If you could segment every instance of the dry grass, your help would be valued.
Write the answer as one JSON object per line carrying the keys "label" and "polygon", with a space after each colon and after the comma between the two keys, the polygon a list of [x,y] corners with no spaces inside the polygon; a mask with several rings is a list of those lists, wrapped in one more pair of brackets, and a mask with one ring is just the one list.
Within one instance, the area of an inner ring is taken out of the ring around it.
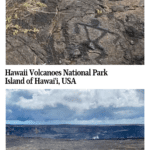
{"label": "dry grass", "polygon": [[26,33],[31,32],[36,33],[40,31],[34,27],[31,29],[24,29],[20,26],[17,24],[14,25],[12,22],[14,20],[20,19],[21,20],[25,19],[26,16],[30,14],[33,14],[40,10],[41,8],[46,7],[48,6],[46,4],[42,3],[38,0],[26,0],[26,2],[22,3],[18,4],[20,3],[13,3],[13,7],[11,6],[10,8],[10,6],[12,2],[12,0],[7,0],[6,3],[6,33],[8,33],[8,32],[13,34],[14,35],[15,35],[20,32]]}

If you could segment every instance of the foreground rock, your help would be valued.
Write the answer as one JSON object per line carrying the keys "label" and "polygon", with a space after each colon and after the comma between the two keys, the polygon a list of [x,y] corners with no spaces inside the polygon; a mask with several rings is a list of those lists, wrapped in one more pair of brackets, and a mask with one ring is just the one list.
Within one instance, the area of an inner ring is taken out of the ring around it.
{"label": "foreground rock", "polygon": [[[23,64],[45,64],[49,65],[62,64],[73,65],[112,64],[144,64],[144,0],[91,0],[44,0],[32,2],[34,0],[14,0],[10,2],[7,0],[7,15],[6,50],[6,64],[12,65]],[[11,12],[12,6],[15,11]],[[11,13],[11,19],[9,19],[10,16],[9,9]]]}

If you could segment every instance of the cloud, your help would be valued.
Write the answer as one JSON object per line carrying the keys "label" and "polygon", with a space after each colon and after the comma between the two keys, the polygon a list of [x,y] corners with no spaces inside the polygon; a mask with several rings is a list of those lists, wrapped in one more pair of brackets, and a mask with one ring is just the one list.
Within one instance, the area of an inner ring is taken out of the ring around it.
{"label": "cloud", "polygon": [[54,123],[56,121],[62,122],[67,121],[75,123],[75,118],[77,123],[90,123],[94,122],[100,123],[101,121],[108,122],[105,120],[110,120],[110,122],[119,120],[125,122],[124,120],[128,120],[132,123],[132,120],[136,120],[137,118],[144,117],[144,92],[137,90],[55,90],[57,89],[51,90],[27,90],[7,90],[6,101],[6,120],[12,120],[29,121],[27,120],[48,122],[50,121]]}
{"label": "cloud", "polygon": [[16,91],[20,91],[16,89],[8,89],[10,90],[6,90],[6,98],[7,100],[12,97],[12,94]]}
{"label": "cloud", "polygon": [[143,100],[142,102],[137,95],[137,91],[135,90],[86,90],[37,90],[29,90],[28,92],[32,94],[32,98],[31,99],[27,99],[27,98],[20,96],[18,102],[17,101],[15,105],[16,105],[22,108],[31,109],[42,109],[47,106],[53,107],[57,107],[58,103],[68,107],[69,109],[74,110],[78,112],[82,112],[86,110],[97,108],[100,106],[103,107],[110,107],[110,106],[118,108],[119,107],[140,107],[144,106]]}
{"label": "cloud", "polygon": [[6,113],[12,113],[12,110],[10,109],[5,110],[8,112]]}
{"label": "cloud", "polygon": [[71,121],[72,124],[85,124],[86,125],[91,124],[95,124],[93,125],[98,124],[96,125],[101,124],[144,124],[144,117],[138,117],[140,118],[132,119],[121,119],[113,120],[115,119],[111,120],[112,119],[99,120],[95,118],[94,118],[90,120],[80,120],[76,119]]}

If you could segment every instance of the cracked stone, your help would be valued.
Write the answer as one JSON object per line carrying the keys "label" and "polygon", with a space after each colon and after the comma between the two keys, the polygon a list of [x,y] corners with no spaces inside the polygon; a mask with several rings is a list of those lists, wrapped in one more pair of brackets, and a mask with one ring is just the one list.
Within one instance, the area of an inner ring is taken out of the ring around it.
{"label": "cracked stone", "polygon": [[[20,65],[24,64],[28,65],[32,64],[37,65],[43,64],[50,65],[65,65],[63,64],[72,65],[81,65],[104,64],[104,65],[111,64],[124,64],[128,65],[137,64],[144,65],[144,0],[107,0],[103,1],[93,0],[62,0],[41,0],[42,3],[46,5],[46,7],[38,8],[32,10],[26,8],[22,9],[24,3],[29,2],[28,0],[6,0],[7,4],[6,9],[6,23],[7,27],[6,34],[6,65]],[[102,14],[98,16],[96,10],[101,10]],[[13,6],[16,11],[14,15]],[[9,20],[10,15],[11,19]]]}

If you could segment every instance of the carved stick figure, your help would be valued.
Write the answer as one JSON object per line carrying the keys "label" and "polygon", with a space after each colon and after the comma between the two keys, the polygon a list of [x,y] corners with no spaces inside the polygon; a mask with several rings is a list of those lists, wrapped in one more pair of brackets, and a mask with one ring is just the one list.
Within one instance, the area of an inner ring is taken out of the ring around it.
{"label": "carved stick figure", "polygon": [[[90,24],[79,23],[75,24],[75,31],[78,35],[80,32],[80,30],[78,26],[80,25],[83,26],[87,36],[88,42],[88,47],[93,50],[97,48],[98,49],[102,52],[101,53],[96,59],[97,62],[101,63],[100,60],[101,58],[105,58],[107,54],[106,55],[106,50],[99,44],[98,44],[100,40],[104,37],[106,37],[104,36],[108,33],[118,36],[117,37],[115,40],[116,43],[119,38],[119,35],[115,33],[110,31],[107,29],[100,27],[100,22],[98,20],[94,19],[92,19]],[[91,40],[89,34],[87,27],[88,27],[98,30],[102,31],[102,33],[99,37],[94,40]]]}
{"label": "carved stick figure", "polygon": [[[97,20],[93,19],[91,20],[91,24],[77,23],[75,26],[75,31],[78,35],[80,32],[78,25],[79,25],[83,26],[86,32],[87,38],[89,42],[89,48],[93,49],[94,51],[95,47],[98,47],[95,45],[98,45],[98,46],[103,52],[104,48],[100,45],[99,46],[98,43],[107,33],[109,33],[117,35],[116,33],[112,32],[107,29],[103,28],[99,26],[100,24],[101,23]],[[89,33],[87,27],[88,27],[102,31],[104,32],[99,36],[99,37],[92,41],[90,38]]]}

